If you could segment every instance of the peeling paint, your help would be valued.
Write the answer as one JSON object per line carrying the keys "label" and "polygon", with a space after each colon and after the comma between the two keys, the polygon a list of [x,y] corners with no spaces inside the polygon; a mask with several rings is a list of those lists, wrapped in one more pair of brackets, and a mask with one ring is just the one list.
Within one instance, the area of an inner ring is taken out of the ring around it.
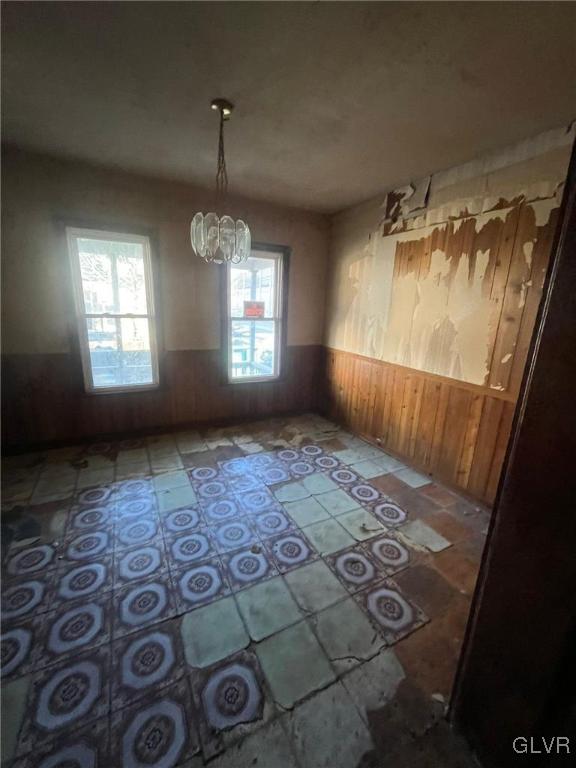
{"label": "peeling paint", "polygon": [[534,245],[534,241],[532,240],[524,243],[522,247],[526,264],[530,271],[532,264],[532,257]]}
{"label": "peeling paint", "polygon": [[512,356],[512,354],[511,353],[507,353],[501,360],[501,364],[505,364],[511,360]]}

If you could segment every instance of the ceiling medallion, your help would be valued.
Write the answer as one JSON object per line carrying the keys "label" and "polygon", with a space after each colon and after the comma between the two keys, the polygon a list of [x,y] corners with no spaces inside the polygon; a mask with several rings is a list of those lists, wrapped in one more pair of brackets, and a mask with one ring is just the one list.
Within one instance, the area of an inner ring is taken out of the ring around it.
{"label": "ceiling medallion", "polygon": [[[229,215],[220,216],[213,212],[205,214],[197,212],[191,222],[191,242],[194,253],[207,262],[221,264],[230,262],[237,264],[246,260],[250,254],[251,246],[251,236],[249,228],[243,220],[235,220]],[[217,210],[225,202],[228,185],[224,146],[224,122],[230,119],[234,105],[224,99],[214,99],[211,104],[211,108],[219,112],[219,138],[216,183],[216,206]]]}

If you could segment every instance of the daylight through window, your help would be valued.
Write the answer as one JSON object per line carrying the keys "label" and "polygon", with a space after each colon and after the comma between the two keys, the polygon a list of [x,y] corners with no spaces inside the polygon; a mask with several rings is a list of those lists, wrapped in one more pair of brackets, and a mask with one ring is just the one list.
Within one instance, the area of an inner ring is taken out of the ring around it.
{"label": "daylight through window", "polygon": [[228,372],[230,380],[248,380],[277,378],[280,369],[281,313],[282,253],[254,250],[250,257],[240,265],[228,265]]}
{"label": "daylight through window", "polygon": [[150,247],[148,238],[143,236],[69,228],[67,232],[71,262],[85,382],[88,391],[100,392],[149,388],[157,386],[158,376]]}

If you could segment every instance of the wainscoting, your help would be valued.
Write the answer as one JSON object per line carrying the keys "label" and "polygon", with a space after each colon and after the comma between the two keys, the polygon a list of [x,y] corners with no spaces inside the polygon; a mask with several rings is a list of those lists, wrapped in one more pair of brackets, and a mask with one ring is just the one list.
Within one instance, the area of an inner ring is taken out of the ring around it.
{"label": "wainscoting", "polygon": [[434,477],[488,503],[493,502],[509,437],[516,399],[510,394],[375,360],[350,353],[329,349],[325,353],[325,412],[333,419],[403,458]]}
{"label": "wainscoting", "polygon": [[284,377],[276,383],[250,384],[226,384],[223,377],[220,350],[197,351],[191,350],[165,352],[163,356],[160,388],[153,391],[112,395],[88,395],[84,392],[80,358],[69,354],[5,355],[2,360],[3,408],[2,429],[4,450],[24,448],[43,443],[80,439],[117,433],[127,434],[158,427],[169,429],[178,425],[248,419],[317,409],[319,391],[321,346],[288,346]]}

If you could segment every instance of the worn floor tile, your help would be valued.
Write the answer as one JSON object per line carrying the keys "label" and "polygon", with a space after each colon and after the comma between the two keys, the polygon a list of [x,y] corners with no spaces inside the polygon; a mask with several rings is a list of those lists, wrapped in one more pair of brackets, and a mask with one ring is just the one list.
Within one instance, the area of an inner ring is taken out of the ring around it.
{"label": "worn floor tile", "polygon": [[370,479],[385,474],[385,472],[380,462],[372,459],[368,459],[355,463],[350,466],[351,470],[364,479]]}
{"label": "worn floor tile", "polygon": [[405,468],[403,469],[396,470],[394,474],[406,484],[413,488],[419,488],[432,482],[429,476],[417,472],[410,468]]}
{"label": "worn floor tile", "polygon": [[339,515],[357,508],[360,504],[353,499],[342,489],[338,489],[318,496],[316,498],[319,503],[325,508],[330,515],[335,516]]}
{"label": "worn floor tile", "polygon": [[164,490],[157,493],[158,502],[158,506],[161,512],[166,512],[183,507],[194,505],[197,501],[196,492],[190,487],[181,486],[180,487]]}
{"label": "worn floor tile", "polygon": [[327,555],[353,545],[356,541],[351,535],[337,520],[333,518],[308,526],[304,530],[305,534],[316,549],[322,555]]}
{"label": "worn floor tile", "polygon": [[267,691],[263,674],[256,656],[252,651],[242,651],[207,669],[197,672],[191,679],[192,687],[196,708],[200,715],[199,727],[203,756],[208,760],[234,743],[244,738],[268,721],[277,710]]}
{"label": "worn floor tile", "polygon": [[311,613],[316,612],[347,596],[347,592],[322,559],[310,564],[286,574],[285,579],[292,594],[303,611]]}
{"label": "worn floor tile", "polygon": [[361,765],[363,756],[372,749],[373,745],[369,730],[361,718],[351,698],[341,683],[337,682],[299,706],[288,717],[288,731],[292,739],[297,756],[303,768],[350,768]]}
{"label": "worn floor tile", "polygon": [[264,640],[256,646],[256,652],[275,701],[283,708],[291,708],[294,704],[314,691],[323,688],[335,679],[335,675],[325,654],[307,623],[301,622]]}
{"label": "worn floor tile", "polygon": [[181,633],[186,659],[191,667],[207,667],[242,649],[246,648],[250,641],[233,597],[230,596],[185,614],[181,621]]}
{"label": "worn floor tile", "polygon": [[277,577],[256,585],[237,594],[236,599],[239,608],[251,637],[255,641],[259,641],[296,622],[303,617],[283,578]]}
{"label": "worn floor tile", "polygon": [[375,516],[363,508],[360,507],[356,509],[338,516],[338,522],[358,541],[363,541],[371,538],[385,531],[386,529],[382,522],[375,518]]}
{"label": "worn floor tile", "polygon": [[292,483],[288,483],[278,488],[274,489],[274,495],[278,501],[282,503],[296,501],[309,497],[311,494],[301,482],[294,482]]}
{"label": "worn floor tile", "polygon": [[1,722],[1,737],[0,752],[2,765],[6,764],[14,757],[19,734],[25,714],[27,697],[30,685],[31,677],[27,676],[8,683],[2,683],[1,706],[2,715]]}
{"label": "worn floor tile", "polygon": [[339,674],[375,656],[385,645],[383,638],[375,629],[357,603],[353,599],[349,598],[316,614],[311,620],[315,632],[328,657]]}
{"label": "worn floor tile", "polygon": [[412,544],[425,548],[432,552],[439,552],[451,546],[451,542],[446,539],[421,520],[415,520],[405,524],[402,528],[401,534],[407,538]]}
{"label": "worn floor tile", "polygon": [[329,492],[333,490],[337,490],[338,488],[337,484],[332,481],[327,475],[320,473],[314,473],[302,479],[302,484],[311,494],[316,495]]}
{"label": "worn floor tile", "polygon": [[191,484],[187,474],[183,469],[178,471],[165,472],[157,475],[153,478],[153,486],[156,491],[168,490],[180,487],[187,487]]}
{"label": "worn floor tile", "polygon": [[393,699],[399,684],[405,677],[405,672],[393,649],[388,649],[382,651],[369,661],[355,668],[342,678],[342,683],[350,695],[364,720],[368,723],[368,712],[377,711]]}
{"label": "worn floor tile", "polygon": [[376,586],[372,586],[354,595],[354,597],[363,608],[376,627],[380,630],[387,643],[392,644],[423,626],[429,619],[420,608],[401,593],[397,584],[391,580],[387,579]]}
{"label": "worn floor tile", "polygon": [[117,764],[124,766],[175,766],[181,764],[199,751],[196,717],[192,702],[188,681],[184,679],[133,705],[116,712],[111,721],[111,754],[115,756]]}
{"label": "worn floor tile", "polygon": [[318,501],[314,496],[294,502],[288,502],[284,503],[284,508],[296,525],[302,528],[308,525],[328,519],[330,516],[324,507]]}
{"label": "worn floor tile", "polygon": [[246,738],[236,745],[232,745],[225,753],[210,762],[210,768],[257,768],[295,768],[299,768],[294,757],[291,744],[280,722],[274,721]]}
{"label": "worn floor tile", "polygon": [[424,564],[415,564],[395,575],[394,580],[400,587],[405,595],[419,605],[430,615],[440,615],[449,607],[451,601],[460,594],[453,585],[445,579],[443,575],[433,568]]}

